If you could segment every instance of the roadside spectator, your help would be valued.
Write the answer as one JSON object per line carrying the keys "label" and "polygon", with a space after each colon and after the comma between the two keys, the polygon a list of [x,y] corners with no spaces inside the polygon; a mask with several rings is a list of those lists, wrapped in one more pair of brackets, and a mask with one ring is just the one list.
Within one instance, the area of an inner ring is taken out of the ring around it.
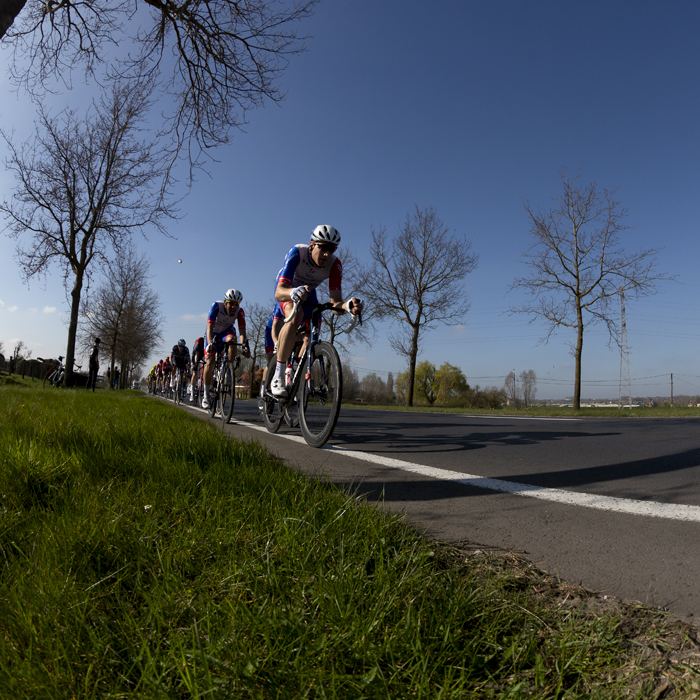
{"label": "roadside spectator", "polygon": [[118,368],[115,368],[114,371],[113,384],[113,388],[118,390],[119,386],[119,379],[120,373]]}
{"label": "roadside spectator", "polygon": [[87,385],[88,390],[92,389],[93,393],[95,390],[96,380],[99,367],[99,363],[98,356],[101,339],[96,336],[89,358],[89,371]]}

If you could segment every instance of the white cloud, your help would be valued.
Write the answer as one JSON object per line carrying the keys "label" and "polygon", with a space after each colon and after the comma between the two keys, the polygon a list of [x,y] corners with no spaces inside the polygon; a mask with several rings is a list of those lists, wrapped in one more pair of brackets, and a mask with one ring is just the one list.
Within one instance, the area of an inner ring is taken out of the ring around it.
{"label": "white cloud", "polygon": [[1,298],[0,301],[0,308],[4,307],[5,305],[5,304],[2,300]]}
{"label": "white cloud", "polygon": [[9,311],[12,313],[13,313],[19,308],[16,305],[15,306],[9,307],[8,310]]}
{"label": "white cloud", "polygon": [[182,321],[191,322],[196,321],[200,322],[205,322],[207,318],[208,314],[206,313],[202,313],[197,315],[189,314],[185,314],[180,317]]}
{"label": "white cloud", "polygon": [[461,335],[467,333],[467,329],[464,325],[460,324],[451,327],[450,331],[452,335]]}
{"label": "white cloud", "polygon": [[43,313],[48,314],[56,313],[57,307],[52,307],[48,305],[44,307],[43,312]]}

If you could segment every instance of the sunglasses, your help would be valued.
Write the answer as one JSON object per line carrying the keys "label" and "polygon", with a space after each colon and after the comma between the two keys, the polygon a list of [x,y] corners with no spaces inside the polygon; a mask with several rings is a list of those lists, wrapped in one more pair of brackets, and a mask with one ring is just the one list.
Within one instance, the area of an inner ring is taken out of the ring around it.
{"label": "sunglasses", "polygon": [[329,243],[323,243],[321,244],[317,244],[321,251],[331,253],[335,252],[337,248],[338,247],[334,245]]}

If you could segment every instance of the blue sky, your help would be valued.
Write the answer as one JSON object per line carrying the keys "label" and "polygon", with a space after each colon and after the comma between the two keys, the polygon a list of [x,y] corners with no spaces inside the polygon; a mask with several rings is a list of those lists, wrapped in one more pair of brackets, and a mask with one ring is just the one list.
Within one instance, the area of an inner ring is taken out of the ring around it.
{"label": "blue sky", "polygon": [[[574,337],[565,330],[542,346],[543,326],[504,312],[519,300],[507,287],[526,271],[520,257],[530,245],[523,201],[546,210],[561,192],[560,170],[581,171],[583,181],[614,189],[627,211],[626,248],[660,247],[659,268],[679,279],[663,286],[662,294],[627,305],[633,395],[667,395],[673,372],[675,393],[699,393],[700,285],[697,278],[700,171],[700,42],[700,3],[524,1],[325,1],[303,28],[310,36],[307,53],[293,58],[281,81],[287,99],[250,113],[248,127],[217,153],[209,177],[202,175],[182,204],[183,219],[170,227],[173,240],[154,233],[137,245],[152,261],[153,286],[161,295],[165,342],[153,360],[165,355],[181,335],[190,342],[202,332],[207,308],[232,285],[243,292],[245,301],[271,305],[275,277],[290,246],[304,241],[317,223],[333,224],[359,259],[368,263],[370,228],[383,226],[393,235],[413,207],[433,206],[448,227],[471,241],[481,263],[465,282],[472,306],[462,325],[434,330],[424,340],[421,359],[460,366],[472,384],[501,386],[508,371],[536,370],[539,398],[559,398],[573,393],[574,363],[568,345]],[[0,236],[0,337],[7,351],[20,337],[37,357],[64,354],[67,306],[58,272],[45,284],[23,285],[13,258],[14,242]],[[618,397],[621,354],[607,348],[605,330],[596,326],[585,334],[583,361],[583,396]],[[386,342],[387,325],[379,325],[375,344],[354,347],[353,362],[360,374],[400,372],[405,367]],[[33,116],[30,104],[12,95],[4,75],[0,84],[0,117],[5,128],[26,129]],[[0,186],[8,194],[13,181],[2,171]],[[81,87],[70,98],[72,105],[88,97]]]}

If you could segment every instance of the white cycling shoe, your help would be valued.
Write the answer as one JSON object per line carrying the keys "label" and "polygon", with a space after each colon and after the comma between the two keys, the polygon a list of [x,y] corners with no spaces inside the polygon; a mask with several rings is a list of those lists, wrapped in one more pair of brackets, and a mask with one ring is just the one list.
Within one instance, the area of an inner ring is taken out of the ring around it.
{"label": "white cycling shoe", "polygon": [[276,378],[276,377],[272,380],[270,388],[271,392],[275,397],[282,398],[286,397],[288,392],[287,391],[284,378]]}
{"label": "white cycling shoe", "polygon": [[209,392],[205,390],[204,395],[202,401],[202,408],[206,410],[210,409],[211,402],[211,398]]}

